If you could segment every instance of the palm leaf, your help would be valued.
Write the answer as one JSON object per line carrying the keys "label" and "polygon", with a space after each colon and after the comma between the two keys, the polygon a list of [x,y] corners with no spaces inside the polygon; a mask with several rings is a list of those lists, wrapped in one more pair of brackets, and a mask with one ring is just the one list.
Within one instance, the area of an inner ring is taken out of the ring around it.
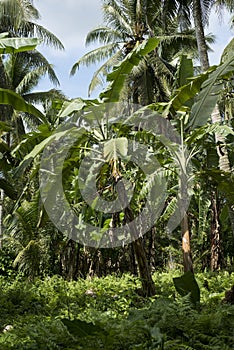
{"label": "palm leaf", "polygon": [[[4,122],[0,121],[0,132],[4,131],[2,132],[8,132],[12,130],[11,126],[8,124]],[[2,142],[1,140],[1,144],[2,146]]]}
{"label": "palm leaf", "polygon": [[60,90],[54,89],[50,89],[52,90],[44,91],[40,91],[24,94],[24,99],[29,103],[37,104],[40,103],[45,103],[50,101],[54,102],[55,99],[63,101],[65,98],[64,94]]}
{"label": "palm leaf", "polygon": [[118,51],[111,57],[95,72],[89,85],[88,93],[89,95],[93,92],[95,88],[104,84],[104,80],[103,82],[104,77],[108,74],[111,67],[115,66],[119,62],[121,57],[122,57],[122,51]]}
{"label": "palm leaf", "polygon": [[[125,7],[123,1],[120,5],[117,1],[111,0],[106,2],[108,3],[103,5],[104,17],[105,22],[112,25],[112,27],[121,32],[126,32],[130,34],[128,35],[134,35],[131,24],[128,17],[126,16],[126,12],[129,12],[124,10],[127,8]],[[132,0],[128,1],[132,3]]]}
{"label": "palm leaf", "polygon": [[42,40],[44,44],[48,45],[60,50],[64,50],[64,47],[61,41],[52,33],[48,30],[42,26],[38,24],[33,22],[28,21],[21,25],[20,31],[22,36],[27,36],[25,37],[31,36],[35,36]]}
{"label": "palm leaf", "polygon": [[75,74],[80,65],[84,65],[88,66],[97,62],[103,61],[104,59],[109,58],[114,54],[116,53],[116,51],[120,49],[119,43],[111,43],[104,46],[95,49],[91,51],[86,54],[79,60],[74,64],[71,70],[70,74],[73,75]]}
{"label": "palm leaf", "polygon": [[24,53],[24,54],[30,63],[31,67],[35,68],[36,67],[41,67],[42,71],[43,69],[43,74],[47,73],[49,78],[54,85],[59,85],[59,81],[52,66],[45,57],[38,51],[36,50],[32,52],[31,51],[30,56],[28,53]]}
{"label": "palm leaf", "polygon": [[[35,87],[35,83],[39,81],[41,77],[45,75],[48,71],[48,67],[42,66],[40,67],[38,67],[27,73],[20,82],[18,86],[16,87],[15,92],[19,94],[24,95],[25,93],[26,92],[31,90],[31,86]],[[58,81],[56,76],[52,75],[51,77],[54,83],[57,85],[59,84],[59,81]]]}
{"label": "palm leaf", "polygon": [[123,38],[118,31],[108,27],[101,26],[94,29],[90,32],[87,35],[86,39],[85,44],[88,45],[97,41],[99,41],[99,43],[107,44],[116,42],[123,41]]}

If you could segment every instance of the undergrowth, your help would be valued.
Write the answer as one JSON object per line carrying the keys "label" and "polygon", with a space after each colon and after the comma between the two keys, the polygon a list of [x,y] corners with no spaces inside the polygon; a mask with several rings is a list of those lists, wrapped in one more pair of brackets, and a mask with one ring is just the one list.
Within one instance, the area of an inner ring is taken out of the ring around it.
{"label": "undergrowth", "polygon": [[223,304],[222,300],[226,291],[234,284],[234,274],[222,273],[205,273],[195,275],[201,291],[201,303],[199,309],[195,309],[188,296],[182,298],[177,293],[174,287],[172,278],[180,273],[170,272],[168,273],[155,273],[154,278],[157,289],[157,295],[152,298],[144,298],[139,295],[140,281],[136,278],[126,274],[122,277],[112,276],[67,282],[58,276],[36,280],[32,283],[21,279],[10,281],[4,277],[0,278],[0,290],[1,294],[0,303],[0,350],[15,350],[38,349],[45,350],[60,349],[73,350],[77,349],[90,350],[94,349],[119,350],[131,349],[166,350],[180,349],[195,350],[226,350],[234,348],[234,305]]}

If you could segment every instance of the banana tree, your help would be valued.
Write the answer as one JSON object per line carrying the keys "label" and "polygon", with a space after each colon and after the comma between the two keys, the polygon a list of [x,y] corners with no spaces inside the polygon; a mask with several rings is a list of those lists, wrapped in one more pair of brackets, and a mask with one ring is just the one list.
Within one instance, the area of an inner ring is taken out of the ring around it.
{"label": "banana tree", "polygon": [[[211,117],[217,115],[219,119],[220,114],[218,110],[215,109],[225,89],[226,83],[232,79],[234,71],[234,57],[231,50],[228,55],[226,53],[226,59],[222,61],[220,65],[211,67],[204,73],[198,76],[190,78],[190,82],[178,89],[168,104],[162,106],[164,116],[183,115],[187,121],[184,126],[188,133],[193,131],[197,128],[207,123]],[[217,152],[219,156],[219,167],[222,172],[230,174],[230,167],[226,168],[229,163],[228,156],[223,147],[227,134],[225,134],[225,124],[220,129],[216,129],[215,133],[217,148]],[[219,251],[219,249],[212,249],[212,256],[211,261],[217,261],[221,259],[214,256],[214,253]],[[219,234],[218,230],[214,230],[216,235],[213,239],[213,242],[218,242]],[[232,217],[233,218],[231,210],[229,211],[231,226],[233,227]],[[218,121],[220,120],[216,120],[215,127]],[[229,202],[231,207],[233,205]]]}
{"label": "banana tree", "polygon": [[[113,72],[110,78],[111,86],[101,96],[102,100],[110,102],[117,101],[124,84],[126,77],[137,64],[150,52],[159,44],[159,39],[152,38],[145,40],[129,53],[126,58]],[[78,144],[74,149],[74,153],[71,153],[64,165],[63,173],[67,174],[66,179],[71,179],[74,166],[74,159],[76,159],[76,163],[81,162],[83,153],[88,151],[90,147],[95,149],[95,143],[109,141],[103,136],[109,133],[113,133],[113,130],[108,130],[108,123],[103,126],[105,130],[100,126],[99,136],[92,131],[85,130],[85,125],[80,127],[77,131],[81,134],[78,138]],[[32,149],[24,158],[18,168],[18,174],[22,173],[24,169],[32,163],[36,156],[40,154],[49,144],[65,138],[73,131],[77,133],[76,123],[75,118],[71,128],[66,128],[66,125],[55,132],[51,133]],[[134,249],[138,262],[144,295],[155,295],[155,287],[151,275],[143,246],[142,239],[134,239]],[[80,98],[64,104],[58,116],[61,120],[69,116],[79,114],[77,115],[85,118],[85,107],[88,112],[90,106],[96,107],[104,111],[107,108],[105,103],[97,101],[83,101]],[[117,163],[119,163],[115,150],[120,151],[118,147],[116,149],[116,142],[105,147],[107,160],[110,168],[108,179],[103,171],[103,178],[99,181],[105,183],[112,181],[110,184],[114,189],[117,185],[118,181],[117,177],[118,171]],[[111,218],[104,219],[100,220],[99,216],[97,216],[94,209],[87,207],[80,197],[76,195],[73,199],[78,207],[84,208],[78,214],[85,217],[88,221],[94,224],[98,222],[101,226],[104,220],[104,228]],[[134,213],[130,207],[123,212],[124,220],[128,222],[132,217]],[[45,197],[45,207],[50,208],[52,203],[52,195]],[[88,113],[88,118],[96,118],[94,109],[92,114]],[[137,229],[135,226],[131,234],[137,237]],[[98,245],[99,240],[97,236],[97,243],[94,239],[92,244]],[[53,187],[54,181],[46,182]],[[21,151],[19,146],[16,152]],[[121,151],[125,152],[122,145]],[[62,142],[63,147],[67,146]],[[118,132],[116,135],[118,141]],[[65,187],[69,185],[66,182]],[[22,147],[26,146],[22,143]],[[91,233],[95,236],[95,232]],[[47,163],[50,164],[50,159]]]}

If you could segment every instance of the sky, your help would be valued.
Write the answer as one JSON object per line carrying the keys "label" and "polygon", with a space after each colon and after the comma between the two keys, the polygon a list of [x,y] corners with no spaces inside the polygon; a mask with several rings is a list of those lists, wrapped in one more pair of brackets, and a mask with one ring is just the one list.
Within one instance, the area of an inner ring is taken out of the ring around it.
{"label": "sky", "polygon": [[[39,23],[56,35],[62,42],[65,47],[65,51],[60,51],[40,45],[38,48],[45,56],[49,62],[53,65],[60,82],[60,88],[68,98],[80,97],[84,98],[88,98],[88,86],[94,72],[97,67],[92,66],[88,67],[81,66],[78,72],[72,77],[70,77],[70,71],[74,63],[83,55],[89,51],[93,47],[85,47],[85,38],[88,32],[102,23],[101,0],[34,0],[34,6],[38,9],[41,16]],[[229,15],[225,12],[222,21],[217,13],[214,10],[211,15],[209,28],[205,29],[207,33],[212,32],[216,37],[216,42],[212,47],[214,52],[209,54],[211,64],[218,64],[220,59],[221,54],[224,48],[234,35],[234,30],[230,31]],[[48,90],[54,87],[46,77],[40,83],[37,90],[44,91]],[[92,97],[98,97],[98,92],[94,93]]]}

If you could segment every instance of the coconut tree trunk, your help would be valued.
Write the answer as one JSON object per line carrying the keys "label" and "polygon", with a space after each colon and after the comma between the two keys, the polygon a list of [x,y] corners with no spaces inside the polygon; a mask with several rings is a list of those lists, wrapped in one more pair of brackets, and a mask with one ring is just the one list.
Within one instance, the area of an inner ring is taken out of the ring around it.
{"label": "coconut tree trunk", "polygon": [[204,31],[203,18],[202,13],[201,0],[193,0],[193,16],[195,27],[196,37],[198,50],[201,67],[202,71],[206,71],[209,67],[209,62],[207,48]]}

